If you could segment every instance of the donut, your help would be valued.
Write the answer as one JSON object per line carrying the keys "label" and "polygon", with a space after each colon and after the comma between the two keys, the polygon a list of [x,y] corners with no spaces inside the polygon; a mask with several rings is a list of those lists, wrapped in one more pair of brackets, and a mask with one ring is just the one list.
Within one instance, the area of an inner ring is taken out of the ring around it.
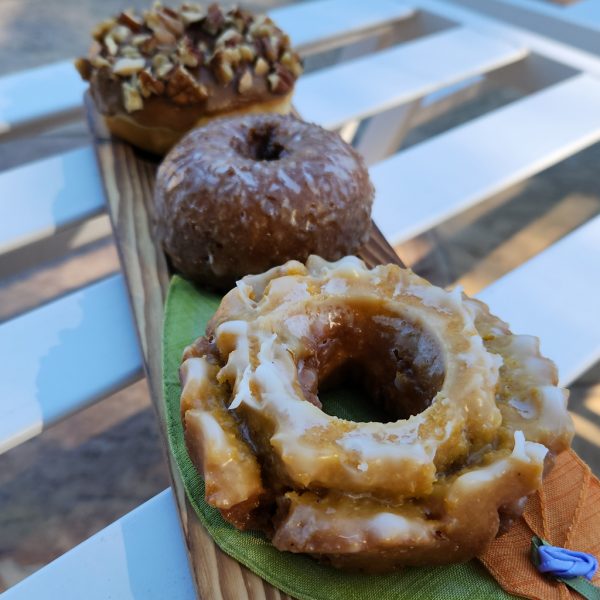
{"label": "donut", "polygon": [[140,15],[130,10],[100,23],[92,33],[93,41],[88,58],[77,58],[75,65],[84,80],[89,81],[91,95],[109,130],[115,135],[141,148],[157,154],[164,154],[189,130],[219,116],[260,112],[288,113],[295,81],[302,72],[301,59],[291,48],[289,38],[266,16],[257,16],[238,8],[226,11],[214,3],[205,10],[195,4],[183,4],[178,11],[157,4]]}
{"label": "donut", "polygon": [[[369,269],[354,256],[331,263],[312,255],[305,264],[293,260],[259,275],[245,277],[224,298],[202,337],[185,350],[180,370],[182,386],[181,411],[189,454],[206,483],[206,501],[238,528],[261,528],[279,550],[309,554],[336,567],[377,572],[412,565],[429,565],[465,561],[477,555],[525,506],[526,497],[538,489],[556,454],[568,448],[574,430],[566,407],[568,392],[557,386],[556,365],[540,355],[537,338],[515,334],[482,303],[454,290],[448,292],[393,264]],[[376,403],[386,412],[382,422],[353,422],[323,412],[318,391],[336,381],[362,387],[366,402]]]}
{"label": "donut", "polygon": [[261,273],[292,258],[305,261],[312,252],[331,261],[357,251],[368,238],[371,225],[370,214],[374,191],[362,157],[336,134],[293,117],[269,114],[227,118],[214,121],[189,133],[165,158],[158,171],[154,199],[156,237],[176,268],[189,279],[213,287],[228,290],[244,275]]}

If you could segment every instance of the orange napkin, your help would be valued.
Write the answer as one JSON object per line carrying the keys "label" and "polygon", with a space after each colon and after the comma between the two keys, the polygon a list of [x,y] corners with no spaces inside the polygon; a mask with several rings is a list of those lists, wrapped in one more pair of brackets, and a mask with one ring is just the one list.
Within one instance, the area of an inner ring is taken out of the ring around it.
{"label": "orange napkin", "polygon": [[[508,533],[494,540],[478,558],[507,592],[535,600],[581,600],[581,596],[564,585],[540,574],[530,560],[531,539],[534,534],[546,540],[553,545],[592,554],[598,558],[600,554],[600,482],[574,451],[570,450],[558,456],[554,467],[544,481],[542,489],[530,498],[522,518],[515,522]],[[600,568],[591,583],[600,584]]]}

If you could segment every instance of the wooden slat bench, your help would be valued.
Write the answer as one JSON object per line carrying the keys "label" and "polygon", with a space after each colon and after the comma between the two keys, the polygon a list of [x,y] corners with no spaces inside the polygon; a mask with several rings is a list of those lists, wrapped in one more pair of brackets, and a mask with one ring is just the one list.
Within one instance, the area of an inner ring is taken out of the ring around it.
{"label": "wooden slat bench", "polygon": [[[390,243],[397,245],[600,141],[600,60],[586,51],[483,17],[449,2],[434,0],[364,2],[360,0],[315,0],[271,11],[273,18],[287,31],[313,67],[298,83],[294,104],[302,116],[340,132],[366,154],[377,190],[373,218]],[[122,275],[116,273],[0,324],[0,377],[3,400],[0,404],[0,453],[14,447],[54,423],[142,377],[142,361]],[[172,492],[168,489],[2,595],[9,600],[40,598],[192,599],[195,593]],[[556,360],[566,385],[600,359],[600,323],[597,317],[600,292],[600,217],[596,217],[483,290],[478,296],[515,328],[541,337],[543,351]],[[42,257],[51,259],[109,234],[103,191],[92,148],[88,145],[0,173],[0,277],[12,276]],[[0,78],[0,141],[32,134],[82,116],[82,85],[69,61]],[[499,82],[509,82],[523,97],[399,152],[398,148],[414,122],[422,123]],[[232,560],[206,564],[206,577],[221,582],[214,589],[214,598],[275,598],[279,595]],[[42,96],[35,93],[41,81],[61,79],[60,88]],[[390,32],[405,31],[405,40],[384,48]],[[320,66],[318,58],[334,53],[334,63]],[[243,593],[233,582],[246,581]],[[217,569],[228,570],[221,578],[214,575]]]}

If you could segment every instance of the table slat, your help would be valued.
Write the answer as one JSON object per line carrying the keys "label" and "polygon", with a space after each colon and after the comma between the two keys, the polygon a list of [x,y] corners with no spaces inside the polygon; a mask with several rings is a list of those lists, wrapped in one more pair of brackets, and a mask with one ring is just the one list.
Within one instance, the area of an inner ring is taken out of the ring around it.
{"label": "table slat", "polygon": [[[600,357],[600,323],[597,318],[597,299],[600,295],[600,216],[566,236],[563,240],[499,280],[480,294],[479,298],[489,302],[496,313],[511,322],[517,332],[533,333],[542,337],[544,349],[557,363],[566,385],[585,369],[591,357]],[[98,600],[113,596],[125,600],[147,600],[156,596],[148,596],[148,590],[130,584],[148,581],[163,591],[169,583],[169,598],[186,600],[194,598],[191,580],[171,490],[167,490],[8,591],[3,596],[3,600],[54,599],[59,585],[66,599],[84,597],[95,600],[97,596],[89,596],[87,591],[99,588],[104,594]],[[124,540],[125,546],[104,543],[105,536],[113,536],[126,522],[136,534]],[[160,568],[158,575],[153,568],[153,559],[147,563],[139,557],[155,552],[169,561],[170,568]],[[148,549],[148,533],[154,530],[164,533],[154,548]],[[97,565],[108,565],[104,568],[86,570],[91,555]],[[84,578],[73,574],[86,573]],[[169,559],[173,556],[178,557],[176,562]]]}
{"label": "table slat", "polygon": [[390,243],[396,244],[415,236],[515,183],[535,174],[586,147],[600,140],[600,80],[583,73],[540,91],[410,148],[374,166],[370,172],[377,191],[372,216]]}
{"label": "table slat", "polygon": [[540,336],[542,352],[553,359],[558,364],[562,383],[567,384],[600,360],[600,217],[596,217],[546,250],[483,290],[478,296],[511,325],[513,331]]}
{"label": "table slat", "polygon": [[414,9],[406,4],[395,0],[379,0],[367,4],[362,0],[314,0],[272,10],[268,13],[282,30],[288,33],[294,46],[304,53],[322,49],[325,44],[361,31],[372,29],[390,22],[409,18],[415,13]]}
{"label": "table slat", "polygon": [[140,378],[142,374],[142,363],[122,276],[114,275],[6,322],[0,325],[0,379],[3,383],[3,399],[0,405],[0,453],[5,451],[38,434],[43,428]]}
{"label": "table slat", "polygon": [[110,598],[121,600],[196,600],[192,579],[188,568],[185,547],[172,492],[169,488],[101,531],[50,564],[47,568],[35,573],[23,582],[10,589],[1,596],[3,600],[32,599],[48,598],[66,600],[106,600]]}
{"label": "table slat", "polygon": [[74,116],[82,113],[82,96],[88,84],[82,81],[70,60],[55,63],[5,76],[0,79],[0,137],[25,126],[45,122],[59,121],[69,115]]}
{"label": "table slat", "polygon": [[305,120],[318,123],[327,128],[333,129],[342,126],[346,121],[368,117],[380,112],[408,102],[455,83],[523,59],[528,54],[525,49],[494,38],[486,37],[462,26],[431,35],[364,57],[307,74],[298,80],[294,96],[294,105]]}
{"label": "table slat", "polygon": [[[0,180],[0,255],[21,249],[33,243],[51,238],[60,231],[78,227],[81,222],[104,212],[104,198],[101,181],[92,147],[86,146],[81,148],[24,165],[1,173]],[[0,265],[0,275],[6,276],[4,269]],[[46,251],[43,256],[47,259],[53,258]]]}

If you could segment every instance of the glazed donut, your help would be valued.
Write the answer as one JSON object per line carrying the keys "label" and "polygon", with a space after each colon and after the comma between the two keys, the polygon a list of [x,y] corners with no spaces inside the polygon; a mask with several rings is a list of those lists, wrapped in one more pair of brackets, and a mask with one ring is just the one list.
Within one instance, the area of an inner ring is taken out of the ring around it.
{"label": "glazed donut", "polygon": [[[182,384],[181,409],[189,455],[206,481],[206,500],[238,528],[262,528],[279,550],[308,553],[337,567],[384,571],[407,565],[428,565],[469,560],[497,535],[501,521],[513,518],[523,510],[526,497],[540,487],[544,470],[552,465],[551,457],[567,448],[574,432],[566,407],[568,392],[558,387],[555,364],[540,355],[537,338],[515,335],[482,302],[433,286],[408,270],[390,264],[369,270],[359,259],[350,256],[332,264],[312,255],[305,265],[294,260],[260,275],[245,277],[224,297],[204,336],[185,350],[180,372]],[[361,383],[371,400],[384,406],[390,422],[352,422],[323,413],[317,391],[328,383],[341,380]]]}
{"label": "glazed donut", "polygon": [[259,273],[291,259],[306,260],[312,252],[333,261],[357,250],[369,237],[371,208],[374,191],[361,156],[337,135],[316,125],[303,122],[290,115],[248,115],[214,121],[189,133],[167,156],[159,168],[155,188],[156,237],[177,269],[190,279],[208,285],[228,290],[245,274]]}
{"label": "glazed donut", "polygon": [[294,83],[303,70],[299,56],[291,50],[289,38],[266,16],[255,16],[237,7],[226,12],[214,3],[205,10],[195,4],[183,4],[178,11],[157,4],[140,15],[126,10],[118,16],[100,23],[92,33],[94,40],[88,58],[79,58],[75,64],[83,79],[90,82],[90,92],[98,109],[112,133],[143,149],[163,155],[189,130],[218,116],[260,112],[289,113]]}

